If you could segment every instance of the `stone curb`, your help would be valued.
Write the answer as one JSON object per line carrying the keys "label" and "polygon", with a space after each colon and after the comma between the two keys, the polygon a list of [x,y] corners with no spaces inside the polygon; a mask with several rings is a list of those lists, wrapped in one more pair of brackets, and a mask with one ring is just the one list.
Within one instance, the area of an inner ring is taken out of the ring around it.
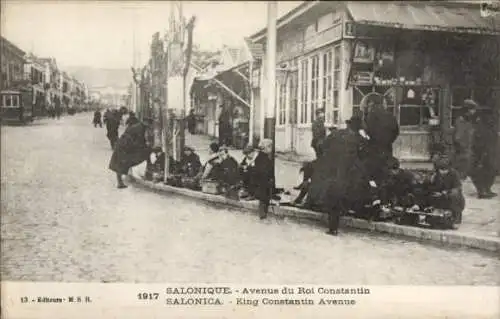
{"label": "stone curb", "polygon": [[[475,236],[475,235],[462,234],[451,231],[446,231],[407,226],[384,222],[371,222],[346,216],[341,216],[341,222],[344,227],[366,230],[406,237],[426,242],[431,242],[446,245],[459,246],[473,248],[493,252],[500,252],[500,238]],[[184,188],[179,188],[159,183],[155,183],[143,180],[133,169],[132,174],[128,174],[133,183],[134,182],[146,188],[154,190],[163,193],[171,193],[180,195],[217,204],[254,211],[258,211],[258,203],[254,202],[232,200],[222,196],[216,196]],[[301,220],[325,222],[327,217],[324,214],[294,207],[275,207],[270,210],[270,214],[275,216]]]}

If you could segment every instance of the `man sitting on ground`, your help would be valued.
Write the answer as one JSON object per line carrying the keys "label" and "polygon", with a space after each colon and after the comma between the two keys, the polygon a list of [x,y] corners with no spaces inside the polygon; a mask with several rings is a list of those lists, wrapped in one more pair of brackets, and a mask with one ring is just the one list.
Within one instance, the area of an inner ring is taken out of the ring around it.
{"label": "man sitting on ground", "polygon": [[235,191],[240,181],[238,166],[238,162],[230,155],[227,147],[224,146],[219,149],[219,159],[220,161],[218,181],[223,191],[227,194]]}
{"label": "man sitting on ground", "polygon": [[194,177],[199,174],[202,165],[201,164],[199,157],[194,151],[191,147],[186,146],[183,151],[183,155],[181,159],[180,164],[181,174],[187,177],[193,178]]}
{"label": "man sitting on ground", "polygon": [[209,145],[209,158],[205,164],[202,168],[200,174],[199,172],[198,178],[200,181],[211,180],[215,179],[218,175],[218,171],[220,162],[219,156],[219,152],[220,146],[214,142]]}
{"label": "man sitting on ground", "polygon": [[409,171],[400,168],[400,161],[396,158],[393,157],[388,160],[388,177],[381,186],[380,193],[382,204],[392,206],[398,206],[407,208],[417,204],[417,200],[415,192],[416,190],[416,180],[414,175]]}
{"label": "man sitting on ground", "polygon": [[461,181],[459,173],[451,167],[451,163],[449,158],[445,156],[441,156],[434,161],[434,167],[435,171],[427,185],[427,188],[431,193],[427,203],[434,208],[442,209],[451,211],[453,215],[454,223],[460,224],[462,220],[462,213],[465,207],[465,199],[463,195]]}
{"label": "man sitting on ground", "polygon": [[239,171],[241,180],[243,197],[248,200],[251,200],[255,198],[253,195],[254,193],[251,182],[251,179],[254,168],[254,162],[256,153],[252,146],[247,146],[243,151],[244,157],[239,167]]}

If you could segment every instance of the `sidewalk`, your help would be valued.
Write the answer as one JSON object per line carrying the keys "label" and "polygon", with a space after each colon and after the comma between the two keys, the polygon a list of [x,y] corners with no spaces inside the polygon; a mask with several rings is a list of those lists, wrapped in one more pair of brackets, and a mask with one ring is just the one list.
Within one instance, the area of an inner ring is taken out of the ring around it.
{"label": "sidewalk", "polygon": [[[387,222],[373,222],[345,217],[343,223],[347,226],[355,228],[367,229],[426,240],[450,244],[456,244],[493,251],[500,251],[500,230],[499,213],[500,197],[488,200],[480,200],[475,197],[475,190],[471,182],[467,181],[463,184],[466,201],[466,208],[463,214],[463,222],[458,230],[436,230],[398,225]],[[302,161],[311,159],[294,156],[286,156],[286,154],[278,154],[276,162],[276,171],[277,187],[282,187],[291,192],[291,198],[295,197],[298,192],[292,189],[300,182],[299,170]],[[212,139],[202,135],[191,135],[186,132],[186,145],[193,147],[199,156],[203,164],[209,156],[208,147]],[[292,207],[279,207],[279,215],[302,219],[325,220],[325,216],[322,214]],[[140,181],[144,186],[161,191],[168,191],[214,202],[214,198],[205,194],[184,189],[177,189],[161,184],[157,185]],[[243,201],[231,201],[221,196],[215,202],[254,210],[256,203]],[[230,150],[230,154],[239,162],[244,158],[241,150]],[[134,172],[132,177],[138,180],[144,169],[139,166]],[[499,179],[492,190],[500,193]],[[417,169],[426,168],[419,163]],[[406,167],[412,167],[411,163],[406,163]]]}

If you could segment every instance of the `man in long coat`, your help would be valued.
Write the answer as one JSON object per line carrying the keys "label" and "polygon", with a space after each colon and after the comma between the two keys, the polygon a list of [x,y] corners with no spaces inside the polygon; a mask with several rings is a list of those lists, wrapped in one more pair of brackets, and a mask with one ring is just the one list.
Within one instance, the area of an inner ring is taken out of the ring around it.
{"label": "man in long coat", "polygon": [[111,148],[114,149],[117,139],[118,141],[119,131],[118,133],[120,124],[121,116],[118,111],[114,110],[116,111],[111,111],[105,118],[106,127],[107,131],[107,137],[110,142]]}
{"label": "man in long coat", "polygon": [[147,144],[145,135],[148,128],[152,126],[152,121],[148,119],[143,123],[141,122],[128,126],[124,133],[122,134],[117,142],[109,164],[109,169],[115,172],[116,174],[118,184],[118,188],[127,188],[122,179],[122,175],[126,175],[130,168],[139,164],[146,160],[148,160],[152,150]]}
{"label": "man in long coat", "polygon": [[484,114],[481,114],[475,132],[474,137],[473,152],[474,156],[473,169],[470,176],[478,192],[478,197],[486,199],[496,197],[496,193],[492,192],[491,188],[494,184],[497,173],[497,161],[498,135],[496,125],[498,123],[498,119],[489,112],[485,112]]}
{"label": "man in long coat", "polygon": [[231,119],[231,115],[228,105],[223,105],[225,106],[221,106],[221,112],[218,119],[219,125],[218,131],[219,135],[219,145],[223,146],[221,145],[231,146],[232,134]]}
{"label": "man in long coat", "polygon": [[346,211],[351,205],[357,201],[364,201],[361,195],[368,194],[367,190],[369,186],[361,156],[361,152],[364,141],[358,130],[361,126],[361,119],[358,117],[353,117],[348,124],[348,128],[334,132],[325,139],[323,156],[318,159],[312,176],[307,205],[312,208],[329,214],[329,234],[336,235],[338,228],[340,215]]}
{"label": "man in long coat", "polygon": [[366,132],[369,137],[369,143],[368,141],[370,157],[368,170],[374,179],[378,184],[382,183],[386,176],[382,168],[387,167],[387,162],[393,155],[393,144],[400,132],[398,123],[396,117],[390,112],[385,109],[384,110],[382,98],[377,96],[373,96],[367,102],[367,107],[365,119]]}
{"label": "man in long coat", "polygon": [[322,150],[323,146],[322,145],[326,136],[325,121],[325,116],[324,109],[317,109],[316,112],[316,118],[312,125],[312,137],[311,146],[315,152],[316,158],[319,158],[322,154]]}
{"label": "man in long coat", "polygon": [[250,177],[250,181],[252,196],[259,200],[259,215],[260,219],[265,219],[267,216],[271,198],[272,198],[276,186],[275,183],[275,178],[274,163],[272,157],[272,151],[273,145],[271,139],[263,139],[259,145],[259,150],[251,156],[254,158],[251,176]]}
{"label": "man in long coat", "polygon": [[469,175],[474,185],[480,199],[487,199],[497,196],[491,190],[495,178],[496,170],[496,152],[498,135],[495,127],[496,117],[490,112],[482,111],[480,114],[477,110],[478,106],[473,100],[465,100],[464,107],[465,114],[459,117],[455,123],[454,140],[454,166],[458,171],[462,180]]}

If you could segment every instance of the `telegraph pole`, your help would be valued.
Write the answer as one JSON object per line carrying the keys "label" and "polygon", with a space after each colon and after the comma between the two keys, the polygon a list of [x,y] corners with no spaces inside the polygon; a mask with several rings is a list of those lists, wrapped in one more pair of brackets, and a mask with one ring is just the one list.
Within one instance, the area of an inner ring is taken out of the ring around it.
{"label": "telegraph pole", "polygon": [[267,77],[266,81],[267,89],[267,103],[266,116],[264,126],[264,130],[265,138],[272,139],[272,154],[273,162],[275,159],[275,130],[276,120],[275,113],[276,91],[276,40],[277,36],[276,25],[277,5],[277,1],[269,1],[267,9],[267,48],[266,52],[267,72]]}

